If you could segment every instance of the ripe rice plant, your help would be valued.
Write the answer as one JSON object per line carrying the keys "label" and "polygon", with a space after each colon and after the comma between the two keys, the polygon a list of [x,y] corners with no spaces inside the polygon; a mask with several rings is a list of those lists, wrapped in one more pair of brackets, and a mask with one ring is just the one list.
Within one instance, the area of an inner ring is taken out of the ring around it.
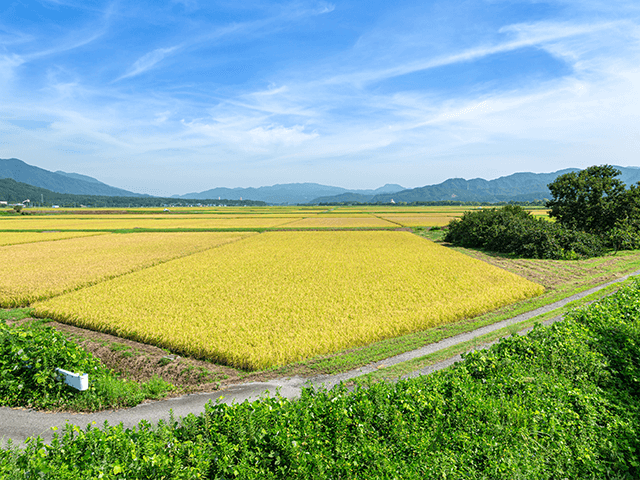
{"label": "ripe rice plant", "polygon": [[0,230],[11,231],[38,230],[92,230],[105,231],[135,229],[161,229],[194,228],[206,229],[221,228],[268,228],[291,222],[294,218],[247,216],[236,216],[232,217],[188,215],[172,216],[161,216],[133,215],[131,216],[115,216],[107,218],[98,216],[48,217],[24,217],[4,219],[0,219]]}
{"label": "ripe rice plant", "polygon": [[156,266],[35,304],[36,314],[99,330],[106,331],[245,369],[259,369],[289,363],[317,355],[341,350],[475,316],[507,304],[542,293],[543,287],[500,269],[406,232],[382,231],[314,232],[266,232],[247,239]]}
{"label": "ripe rice plant", "polygon": [[6,246],[0,248],[0,306],[7,307],[24,306],[38,299],[42,299],[139,269],[172,259],[195,253],[225,243],[234,241],[250,234],[236,233],[219,233],[158,233],[108,234],[55,241]]}
{"label": "ripe rice plant", "polygon": [[449,222],[459,216],[452,216],[448,215],[381,215],[381,218],[407,227],[430,226],[428,227],[437,226],[444,226],[449,224]]}
{"label": "ripe rice plant", "polygon": [[48,231],[24,232],[0,232],[0,246],[48,241],[58,240],[70,238],[84,237],[104,234],[100,232],[70,232]]}
{"label": "ripe rice plant", "polygon": [[381,218],[370,216],[349,216],[344,215],[340,216],[325,216],[321,217],[317,216],[303,219],[283,225],[288,228],[360,228],[391,227],[398,226]]}

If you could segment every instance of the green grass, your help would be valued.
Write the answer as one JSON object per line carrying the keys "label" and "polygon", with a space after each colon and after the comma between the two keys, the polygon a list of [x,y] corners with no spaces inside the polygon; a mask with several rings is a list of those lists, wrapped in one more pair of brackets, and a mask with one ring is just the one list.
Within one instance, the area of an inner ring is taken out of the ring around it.
{"label": "green grass", "polygon": [[31,317],[32,315],[33,309],[26,307],[28,308],[1,309],[0,310],[0,321],[17,321],[22,319]]}

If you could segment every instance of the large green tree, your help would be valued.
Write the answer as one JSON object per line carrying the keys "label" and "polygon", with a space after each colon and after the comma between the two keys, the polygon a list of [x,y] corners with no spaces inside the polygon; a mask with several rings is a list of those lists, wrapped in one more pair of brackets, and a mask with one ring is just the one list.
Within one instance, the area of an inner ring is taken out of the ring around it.
{"label": "large green tree", "polygon": [[623,182],[616,178],[622,172],[609,165],[589,167],[578,172],[571,172],[560,176],[554,181],[548,185],[553,198],[547,202],[547,206],[550,210],[550,215],[563,225],[590,233],[601,234],[606,234],[618,224],[627,220],[629,216],[637,213],[638,189],[634,188],[627,191]]}

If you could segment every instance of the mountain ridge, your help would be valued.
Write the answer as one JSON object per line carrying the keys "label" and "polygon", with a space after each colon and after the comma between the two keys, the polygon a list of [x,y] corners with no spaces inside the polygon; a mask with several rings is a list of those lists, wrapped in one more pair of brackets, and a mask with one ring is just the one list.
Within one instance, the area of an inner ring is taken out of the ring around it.
{"label": "mountain ridge", "polygon": [[[166,197],[178,200],[209,200],[218,198],[228,200],[248,200],[277,205],[295,204],[348,203],[434,202],[451,201],[492,203],[510,201],[522,202],[543,200],[552,197],[547,186],[561,174],[581,170],[577,168],[568,168],[549,173],[520,172],[490,180],[476,178],[468,180],[461,178],[450,178],[441,183],[408,189],[396,184],[387,184],[376,189],[350,189],[307,182],[243,188],[218,187],[204,191]],[[16,181],[64,194],[109,196],[120,197],[147,197],[151,196],[112,187],[92,177],[85,175],[60,171],[53,172],[30,165],[16,158],[0,159],[0,178],[10,178]],[[619,179],[628,186],[640,182],[640,167],[629,167],[613,166],[621,171]]]}
{"label": "mountain ridge", "polygon": [[16,158],[0,159],[0,178],[9,178],[19,182],[42,188],[58,193],[67,194],[90,195],[141,197],[145,195],[109,186],[94,178],[79,174],[62,172],[52,172],[29,164]]}
{"label": "mountain ridge", "polygon": [[195,192],[182,195],[175,195],[171,198],[189,199],[222,198],[236,199],[245,198],[275,204],[293,204],[308,203],[321,196],[331,196],[351,193],[365,195],[374,195],[399,192],[406,189],[402,186],[394,184],[387,184],[377,189],[366,190],[350,189],[307,182],[303,183],[276,184],[271,186],[237,188],[218,187],[201,192]]}
{"label": "mountain ridge", "polygon": [[[422,202],[434,202],[449,201],[494,203],[508,201],[535,201],[552,198],[547,185],[563,174],[581,170],[577,168],[568,168],[549,173],[520,172],[490,180],[478,178],[468,180],[461,178],[450,178],[439,184],[424,186],[393,193],[359,197],[343,195],[331,197],[320,197],[309,203],[315,204],[324,203],[340,203],[357,202],[361,203]],[[613,166],[622,172],[618,178],[628,186],[640,182],[640,169],[636,167],[629,167]]]}

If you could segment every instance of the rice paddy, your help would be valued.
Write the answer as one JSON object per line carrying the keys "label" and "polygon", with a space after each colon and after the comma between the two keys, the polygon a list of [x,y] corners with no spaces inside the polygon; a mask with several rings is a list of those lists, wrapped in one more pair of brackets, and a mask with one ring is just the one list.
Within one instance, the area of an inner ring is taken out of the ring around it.
{"label": "rice paddy", "polygon": [[0,247],[0,307],[24,306],[38,299],[43,299],[142,268],[149,267],[161,262],[188,255],[251,235],[251,233],[167,233],[107,234],[53,241],[12,245]]}
{"label": "rice paddy", "polygon": [[543,287],[400,229],[408,227],[441,227],[464,213],[463,207],[362,206],[358,207],[287,207],[191,209],[71,212],[60,210],[38,214],[0,216],[0,306],[34,306],[37,315],[128,337],[220,363],[251,370],[281,365],[459,321],[541,293]]}
{"label": "rice paddy", "polygon": [[507,304],[542,293],[542,287],[510,273],[408,233],[387,231],[325,232],[314,231],[265,233],[116,278],[35,304],[37,314],[143,341],[188,354],[247,369],[267,368],[428,328],[480,314]]}

